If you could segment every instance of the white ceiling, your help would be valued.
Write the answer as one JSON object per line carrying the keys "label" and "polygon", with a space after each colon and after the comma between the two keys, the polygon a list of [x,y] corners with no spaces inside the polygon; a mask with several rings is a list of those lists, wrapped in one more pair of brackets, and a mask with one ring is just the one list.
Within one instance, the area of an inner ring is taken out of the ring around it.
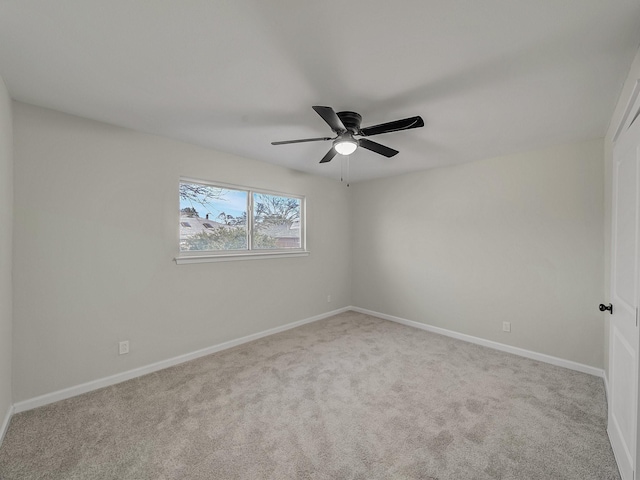
{"label": "white ceiling", "polygon": [[401,152],[390,160],[360,148],[350,159],[351,181],[355,181],[492,157],[550,145],[603,136],[640,39],[640,3],[636,0],[353,0],[349,1],[257,0],[0,0],[0,73],[15,99],[81,116],[181,140],[333,178],[340,178],[341,162],[338,156],[331,164],[317,164],[330,147],[330,141],[271,147],[270,141],[331,135],[330,129],[310,107],[317,104],[362,113],[362,127],[421,114],[426,127],[372,138]]}

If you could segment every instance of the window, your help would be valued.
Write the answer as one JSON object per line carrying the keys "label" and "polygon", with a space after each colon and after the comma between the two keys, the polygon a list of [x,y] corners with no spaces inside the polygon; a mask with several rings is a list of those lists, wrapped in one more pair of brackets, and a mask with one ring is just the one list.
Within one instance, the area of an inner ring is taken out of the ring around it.
{"label": "window", "polygon": [[261,193],[253,193],[253,248],[258,249],[270,249],[301,248],[300,214],[301,210],[301,199],[297,198]]}
{"label": "window", "polygon": [[[179,263],[190,263],[195,257],[202,261],[212,261],[227,258],[305,254],[304,233],[304,197],[226,185],[183,179],[179,185],[180,211],[180,256],[175,260]],[[201,260],[206,257],[214,260]]]}

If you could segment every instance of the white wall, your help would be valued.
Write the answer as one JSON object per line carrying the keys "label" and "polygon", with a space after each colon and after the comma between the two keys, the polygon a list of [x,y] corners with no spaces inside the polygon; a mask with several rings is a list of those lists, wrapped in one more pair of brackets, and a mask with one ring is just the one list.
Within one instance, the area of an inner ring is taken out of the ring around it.
{"label": "white wall", "polygon": [[2,428],[4,419],[12,403],[12,324],[13,320],[12,299],[12,247],[13,225],[13,142],[12,109],[11,100],[2,78],[0,76],[0,441],[3,433]]}
{"label": "white wall", "polygon": [[[637,80],[640,80],[640,49],[639,49],[633,62],[611,119],[607,133],[604,140],[604,169],[605,175],[604,179],[605,193],[604,197],[605,203],[605,211],[604,234],[605,241],[604,266],[604,278],[605,278],[603,295],[604,303],[610,303],[611,249],[611,242],[612,224],[611,226],[612,186],[613,136],[623,118],[626,107],[634,87]],[[605,375],[608,376],[609,332],[609,322],[610,314],[603,314]]]}
{"label": "white wall", "polygon": [[[601,368],[603,364],[602,317],[597,308],[603,289],[603,142],[591,141],[357,184],[353,186],[353,303],[360,307]],[[502,321],[511,321],[512,333],[502,332]]]}
{"label": "white wall", "polygon": [[[350,222],[348,210],[349,192],[344,184],[266,164],[29,105],[14,103],[15,152],[14,335],[14,398],[16,402],[162,360],[347,306],[350,300]],[[172,262],[178,251],[178,180],[183,176],[306,195],[309,257],[183,265]],[[131,354],[117,356],[117,341],[130,340]],[[332,304],[326,303],[326,294],[332,294]]]}

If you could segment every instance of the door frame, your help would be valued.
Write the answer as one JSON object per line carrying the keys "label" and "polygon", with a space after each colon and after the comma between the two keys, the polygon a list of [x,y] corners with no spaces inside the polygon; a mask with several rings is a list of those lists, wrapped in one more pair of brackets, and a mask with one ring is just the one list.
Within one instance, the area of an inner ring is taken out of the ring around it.
{"label": "door frame", "polygon": [[[611,238],[609,255],[611,272],[609,290],[607,294],[611,297],[613,293],[614,280],[614,246],[616,221],[614,217],[616,213],[617,178],[616,169],[617,168],[615,150],[621,136],[629,129],[632,124],[637,128],[635,124],[640,123],[640,78],[635,83],[623,114],[612,139],[611,150],[611,200],[610,210],[611,214],[610,234]],[[640,457],[640,379],[636,382],[635,403],[636,425],[634,426],[635,448],[633,463],[633,479],[636,480]],[[611,374],[614,363],[612,357],[613,351],[612,346],[613,324],[610,320],[608,328],[608,367],[605,381],[608,411],[611,406],[611,394],[609,380],[612,376]],[[640,275],[640,230],[640,217],[636,227],[636,276]],[[636,364],[635,369],[636,373],[640,373],[640,344],[635,346],[636,350]],[[640,290],[636,294],[636,303],[640,303]],[[636,305],[636,325],[638,321],[638,309],[640,305]],[[608,423],[606,432],[609,436],[610,425]],[[640,288],[640,281],[636,280],[638,288]]]}

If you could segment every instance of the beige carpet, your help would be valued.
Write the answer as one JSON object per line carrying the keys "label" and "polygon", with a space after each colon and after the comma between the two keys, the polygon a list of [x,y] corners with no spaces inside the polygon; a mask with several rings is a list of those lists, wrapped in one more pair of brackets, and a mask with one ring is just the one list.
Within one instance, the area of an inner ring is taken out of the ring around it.
{"label": "beige carpet", "polygon": [[14,416],[0,452],[0,476],[1,480],[50,479],[426,479],[555,479],[619,479],[605,431],[606,413],[603,383],[599,378],[499,352],[353,312],[349,312],[156,373]]}

